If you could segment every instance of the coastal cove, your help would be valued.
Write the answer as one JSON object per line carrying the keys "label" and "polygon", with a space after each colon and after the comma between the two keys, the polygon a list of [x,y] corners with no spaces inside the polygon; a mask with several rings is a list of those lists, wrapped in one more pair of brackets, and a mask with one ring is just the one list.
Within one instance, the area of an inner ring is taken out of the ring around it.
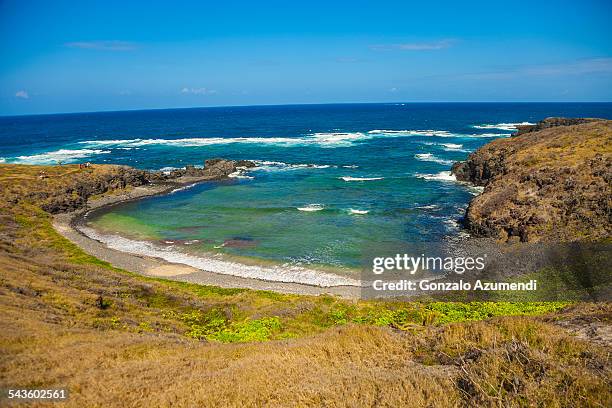
{"label": "coastal cove", "polygon": [[[106,244],[89,236],[82,231],[85,217],[92,212],[109,210],[119,204],[172,193],[173,191],[200,183],[209,182],[208,177],[184,176],[170,181],[134,187],[125,192],[105,195],[88,200],[86,208],[66,213],[55,214],[53,222],[54,228],[63,236],[80,247],[88,253],[108,262],[113,266],[152,277],[162,277],[180,281],[229,288],[242,288],[260,290],[270,290],[279,292],[312,295],[327,293],[349,298],[356,298],[359,294],[358,281],[349,281],[350,285],[333,285],[323,286],[259,279],[251,277],[217,273],[201,268],[196,268],[181,262],[172,262],[155,255],[144,255],[110,247]],[[242,264],[226,262],[226,265],[244,269]]]}
{"label": "coastal cove", "polygon": [[[232,179],[254,179],[248,175],[260,170],[261,163],[249,161],[216,160],[207,160],[203,168],[189,167],[171,172],[141,173],[141,177],[148,180],[148,185],[141,185],[122,193],[97,197],[88,204],[85,210],[64,214],[56,215],[54,224],[57,230],[89,253],[118,267],[151,276],[163,276],[182,281],[226,287],[252,288],[304,294],[334,293],[344,297],[357,297],[363,282],[359,281],[358,271],[351,275],[344,270],[327,270],[310,265],[267,262],[255,262],[247,257],[231,257],[223,254],[199,251],[189,252],[175,249],[176,243],[185,247],[196,244],[200,239],[167,240],[167,238],[146,241],[138,236],[130,238],[125,237],[116,232],[99,231],[90,219],[102,218],[127,206],[136,205],[138,212],[144,211],[140,205],[147,200],[171,198],[176,195],[190,193],[203,188],[201,201],[207,201],[208,195],[217,188],[222,189],[235,184]],[[537,125],[520,125],[519,136],[505,143],[511,146],[516,145],[527,151],[533,143],[544,144],[539,150],[547,151],[546,144],[552,142],[556,146],[576,140],[571,132],[578,132],[590,146],[587,153],[597,159],[607,154],[606,141],[609,136],[610,121],[601,120],[590,121],[546,119]],[[465,178],[462,168],[470,168],[483,152],[495,145],[493,142],[471,155],[467,161],[453,166],[453,172],[458,172],[461,178]],[[223,244],[251,247],[251,241],[243,238],[233,238]],[[595,171],[590,185],[599,191],[606,187],[597,187],[602,171]],[[298,208],[289,210],[295,213],[318,213],[322,208],[310,209]],[[596,199],[591,204],[585,205],[597,213],[603,211],[598,208],[600,201]],[[538,229],[536,224],[535,232],[518,234],[517,238],[538,238],[534,234]],[[493,157],[480,165],[486,167],[500,160]],[[135,225],[124,217],[120,221],[127,224],[126,232]],[[191,231],[203,229],[189,224],[181,230]],[[574,229],[566,228],[555,233],[575,234]],[[350,211],[347,217],[360,216],[366,214]],[[494,175],[491,170],[481,171],[474,173]],[[490,188],[483,198],[491,197],[494,192]],[[300,166],[299,169],[312,170],[315,166]],[[505,165],[510,165],[514,159],[505,158]],[[172,210],[176,204],[172,199],[169,203]],[[501,152],[514,151],[506,149],[496,151]],[[154,224],[145,222],[147,228]],[[575,192],[574,196],[585,193]],[[577,157],[583,161],[588,158]]]}
{"label": "coastal cove", "polygon": [[[137,259],[151,258],[185,266],[177,279],[216,282],[212,277],[198,278],[193,273],[202,270],[227,278],[294,284],[317,288],[355,287],[365,254],[376,250],[376,242],[392,248],[413,242],[435,242],[466,239],[467,235],[461,224],[469,203],[485,186],[468,178],[459,183],[450,172],[451,164],[466,159],[469,153],[494,140],[508,140],[516,128],[538,122],[539,114],[578,113],[587,108],[600,110],[605,118],[612,109],[609,104],[385,104],[377,105],[344,105],[195,109],[154,112],[99,113],[88,117],[85,125],[77,114],[59,120],[45,118],[51,136],[25,150],[12,150],[9,139],[4,139],[3,160],[9,163],[45,164],[57,161],[125,164],[171,176],[182,168],[198,173],[205,157],[227,157],[252,163],[213,179],[200,180],[182,175],[178,184],[157,180],[149,186],[136,186],[128,195],[91,200],[92,211],[64,224],[78,228],[78,237],[88,236],[108,251],[131,252]],[[16,117],[10,124],[17,133],[27,120]],[[110,122],[122,123],[122,134],[117,134]],[[153,270],[132,262],[141,274]],[[173,274],[169,270],[156,268],[158,274]]]}

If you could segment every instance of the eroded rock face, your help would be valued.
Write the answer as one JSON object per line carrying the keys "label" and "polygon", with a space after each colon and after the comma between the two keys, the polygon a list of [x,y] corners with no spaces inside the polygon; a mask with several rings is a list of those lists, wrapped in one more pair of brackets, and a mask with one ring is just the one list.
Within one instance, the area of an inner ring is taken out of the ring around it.
{"label": "eroded rock face", "polygon": [[93,173],[85,172],[74,177],[73,182],[66,185],[61,189],[41,190],[36,193],[37,197],[32,197],[44,200],[40,207],[46,211],[52,213],[66,212],[75,210],[84,206],[90,196],[101,194],[111,190],[125,188],[128,186],[140,186],[149,183],[149,173],[126,166],[111,166],[105,171],[98,171]]}
{"label": "eroded rock face", "polygon": [[612,121],[591,119],[574,119],[551,118],[539,123],[534,130],[525,131],[512,138],[495,140],[471,154],[465,162],[456,163],[451,170],[458,180],[485,187],[483,194],[473,199],[466,212],[466,226],[474,236],[492,237],[505,241],[528,241],[551,240],[569,241],[582,239],[597,240],[609,238],[612,234]]}

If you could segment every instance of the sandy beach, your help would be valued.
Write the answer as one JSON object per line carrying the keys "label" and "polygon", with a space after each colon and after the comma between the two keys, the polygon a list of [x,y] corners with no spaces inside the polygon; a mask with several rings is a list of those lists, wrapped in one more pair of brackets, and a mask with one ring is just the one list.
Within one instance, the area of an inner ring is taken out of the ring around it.
{"label": "sandy beach", "polygon": [[76,228],[77,224],[82,221],[89,212],[122,203],[156,195],[166,194],[176,189],[208,180],[197,177],[181,177],[173,181],[137,187],[120,194],[107,195],[89,200],[85,209],[67,213],[58,214],[54,216],[53,226],[59,233],[91,255],[108,262],[113,266],[146,276],[157,277],[205,285],[211,285],[227,288],[243,288],[257,290],[267,290],[290,294],[313,295],[329,294],[347,298],[358,298],[360,294],[360,288],[356,286],[339,286],[323,287],[298,283],[280,282],[249,278],[217,273],[178,263],[172,263],[160,258],[129,253],[110,248],[103,243],[87,236]]}

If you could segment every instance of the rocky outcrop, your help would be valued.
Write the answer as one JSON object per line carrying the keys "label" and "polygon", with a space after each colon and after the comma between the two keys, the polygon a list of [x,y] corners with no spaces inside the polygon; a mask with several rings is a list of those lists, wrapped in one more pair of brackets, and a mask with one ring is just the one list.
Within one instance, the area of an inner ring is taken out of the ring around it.
{"label": "rocky outcrop", "polygon": [[46,211],[52,213],[56,213],[72,211],[85,206],[88,198],[92,196],[105,193],[112,190],[141,186],[149,183],[148,172],[125,166],[112,166],[104,171],[85,171],[74,176],[73,182],[65,185],[60,188],[57,187],[39,190],[35,193],[31,194],[29,198],[34,198],[41,201],[41,208]]}
{"label": "rocky outcrop", "polygon": [[504,241],[524,241],[557,240],[564,241],[609,239],[612,235],[612,121],[597,119],[577,119],[549,118],[511,138],[495,140],[471,154],[465,162],[457,163],[451,168],[457,179],[485,187],[483,193],[472,200],[466,212],[465,224],[474,236],[491,237]]}
{"label": "rocky outcrop", "polygon": [[246,160],[230,160],[219,158],[205,160],[204,167],[196,167],[192,165],[188,165],[183,169],[175,169],[170,172],[151,172],[147,174],[150,181],[168,181],[186,177],[191,178],[200,178],[204,180],[212,180],[225,178],[239,170],[251,168],[257,166],[254,162]]}
{"label": "rocky outcrop", "polygon": [[241,168],[250,168],[255,167],[255,163],[248,161],[244,160],[236,161],[221,159],[210,159],[205,161],[204,171],[209,173],[211,176],[220,178],[225,177],[235,172]]}
{"label": "rocky outcrop", "polygon": [[[42,178],[39,181],[40,186],[26,195],[21,195],[17,189],[14,194],[7,194],[14,204],[24,200],[37,202],[43,210],[53,214],[72,211],[76,210],[85,206],[89,197],[106,193],[110,191],[141,186],[153,183],[157,184],[161,183],[176,184],[218,180],[223,179],[240,169],[254,167],[255,163],[248,161],[238,161],[222,159],[205,160],[205,167],[188,166],[183,169],[177,169],[170,172],[153,172],[135,169],[127,166],[105,165],[95,165],[90,168],[70,170],[70,176],[65,179],[70,181],[58,185],[52,177]],[[68,170],[72,166],[62,166]]]}
{"label": "rocky outcrop", "polygon": [[534,125],[521,125],[517,126],[518,132],[513,136],[518,136],[526,133],[539,131],[545,129],[553,127],[562,126],[569,126],[599,121],[601,119],[593,118],[570,118],[554,117],[550,117],[541,121]]}

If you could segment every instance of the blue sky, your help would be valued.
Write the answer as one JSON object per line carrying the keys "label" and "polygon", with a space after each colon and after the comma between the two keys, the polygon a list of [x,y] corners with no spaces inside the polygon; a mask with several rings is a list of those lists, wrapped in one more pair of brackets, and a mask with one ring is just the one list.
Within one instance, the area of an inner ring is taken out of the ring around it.
{"label": "blue sky", "polygon": [[270,2],[238,1],[60,1],[0,0],[0,115],[18,114],[232,105],[356,102],[465,101],[612,101],[612,1],[429,1],[423,2],[347,1]]}

